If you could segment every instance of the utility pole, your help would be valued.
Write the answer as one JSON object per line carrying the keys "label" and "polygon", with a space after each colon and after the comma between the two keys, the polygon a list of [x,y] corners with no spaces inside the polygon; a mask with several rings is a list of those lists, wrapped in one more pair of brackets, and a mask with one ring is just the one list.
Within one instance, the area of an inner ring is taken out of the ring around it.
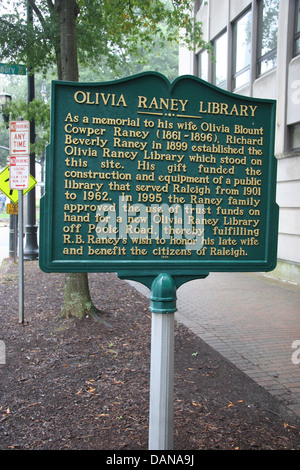
{"label": "utility pole", "polygon": [[[33,260],[38,258],[38,251],[39,253],[37,238],[36,211],[36,192],[34,187],[27,195],[27,209],[25,231],[25,237],[24,260]],[[29,104],[35,97],[35,84],[34,75],[29,68],[27,72],[28,99],[27,100]],[[35,142],[35,124],[33,119],[30,124],[30,143],[32,149]],[[35,178],[35,154],[34,152],[30,154],[30,174]],[[27,5],[27,19],[29,27],[33,22],[33,14],[32,9],[28,0]]]}

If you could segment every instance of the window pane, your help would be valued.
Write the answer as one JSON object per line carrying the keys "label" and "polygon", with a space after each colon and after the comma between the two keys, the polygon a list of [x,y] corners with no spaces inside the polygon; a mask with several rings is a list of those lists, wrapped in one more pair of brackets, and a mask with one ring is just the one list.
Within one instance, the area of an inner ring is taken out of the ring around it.
{"label": "window pane", "polygon": [[252,17],[251,10],[235,23],[234,48],[234,89],[242,86],[250,81],[250,71],[251,49],[251,21]]}
{"label": "window pane", "polygon": [[299,34],[300,30],[300,0],[297,1],[296,10],[296,33],[298,32]]}
{"label": "window pane", "polygon": [[295,36],[295,55],[296,55],[300,54],[300,13],[300,0],[297,0],[296,7],[296,19]]}
{"label": "window pane", "polygon": [[292,127],[292,149],[295,149],[300,148],[300,125],[296,125]]}
{"label": "window pane", "polygon": [[267,57],[265,57],[260,63],[260,74],[266,73],[268,71],[276,67],[277,60],[277,56],[274,52],[269,58]]}
{"label": "window pane", "polygon": [[214,69],[215,73],[214,80],[214,84],[222,88],[226,88],[227,76],[227,32],[214,41],[214,54],[215,58]]}
{"label": "window pane", "polygon": [[263,0],[263,8],[261,22],[262,20],[261,53],[262,56],[273,49],[277,47],[278,24],[279,4],[279,0]]}
{"label": "window pane", "polygon": [[237,22],[236,47],[236,68],[235,73],[241,70],[250,64],[251,50],[251,11],[244,16]]}
{"label": "window pane", "polygon": [[234,88],[239,88],[245,85],[250,82],[250,69],[249,69],[235,77],[234,82]]}
{"label": "window pane", "polygon": [[277,48],[278,26],[279,0],[260,0],[259,21],[259,75],[275,67],[277,62]]}
{"label": "window pane", "polygon": [[199,53],[198,60],[198,76],[202,79],[207,81],[208,79],[208,65],[209,55],[207,51],[202,51],[204,52]]}

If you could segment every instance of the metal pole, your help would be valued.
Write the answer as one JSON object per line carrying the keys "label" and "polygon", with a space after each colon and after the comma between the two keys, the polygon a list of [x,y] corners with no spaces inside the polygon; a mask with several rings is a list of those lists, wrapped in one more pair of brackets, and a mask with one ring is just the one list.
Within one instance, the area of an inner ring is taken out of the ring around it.
{"label": "metal pole", "polygon": [[174,314],[162,314],[152,313],[151,359],[150,386],[149,441],[149,450],[173,450],[173,405],[174,369]]}
{"label": "metal pole", "polygon": [[[38,227],[36,224],[36,192],[35,187],[27,194],[27,210],[25,230],[25,237],[24,260],[34,260],[38,258],[38,252],[39,254],[37,233]],[[35,99],[35,76],[30,68],[27,73],[27,102],[29,103]],[[29,1],[27,1],[27,20],[29,29],[31,29],[33,24],[33,12]],[[35,144],[35,122],[33,118],[30,123],[30,145]],[[35,153],[31,151],[30,158],[30,174],[35,178]]]}
{"label": "metal pole", "polygon": [[23,191],[19,189],[18,193],[19,213],[18,212],[19,224],[19,323],[24,323],[24,277],[23,244]]}
{"label": "metal pole", "polygon": [[14,263],[15,261],[15,238],[16,232],[15,234],[16,229],[15,222],[15,215],[13,214],[11,214],[9,218],[9,256],[10,258],[14,258]]}
{"label": "metal pole", "polygon": [[154,281],[151,288],[150,307],[152,314],[151,355],[150,382],[150,399],[149,422],[149,450],[173,450],[173,400],[174,378],[174,314],[176,310],[176,286],[171,276],[167,274],[160,274]]}
{"label": "metal pole", "polygon": [[13,215],[14,219],[14,263],[16,263],[18,248],[18,215]]}

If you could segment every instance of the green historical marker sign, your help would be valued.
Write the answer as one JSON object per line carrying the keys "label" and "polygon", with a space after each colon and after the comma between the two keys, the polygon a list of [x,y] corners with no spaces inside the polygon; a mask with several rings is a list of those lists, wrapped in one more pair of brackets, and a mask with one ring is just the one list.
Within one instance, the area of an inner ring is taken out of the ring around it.
{"label": "green historical marker sign", "polygon": [[168,273],[177,280],[177,285],[186,280],[204,276],[213,271],[268,271],[275,268],[277,252],[278,208],[275,201],[276,185],[276,161],[274,157],[275,104],[273,100],[256,99],[229,93],[192,76],[181,76],[171,84],[162,74],[146,73],[112,82],[100,83],[81,83],[54,81],[52,85],[51,142],[47,149],[46,191],[41,203],[40,248],[40,267],[47,272],[117,272],[120,277],[136,279],[148,285],[160,272]]}

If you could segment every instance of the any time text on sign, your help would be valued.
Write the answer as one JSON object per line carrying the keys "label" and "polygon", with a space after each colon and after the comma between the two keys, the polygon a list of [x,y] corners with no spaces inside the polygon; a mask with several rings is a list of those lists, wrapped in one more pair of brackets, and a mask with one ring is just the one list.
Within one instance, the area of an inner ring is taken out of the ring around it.
{"label": "any time text on sign", "polygon": [[25,121],[11,121],[10,124],[9,147],[10,151],[10,155],[29,155],[30,151],[30,138],[29,134],[30,124],[29,122],[24,120]]}

